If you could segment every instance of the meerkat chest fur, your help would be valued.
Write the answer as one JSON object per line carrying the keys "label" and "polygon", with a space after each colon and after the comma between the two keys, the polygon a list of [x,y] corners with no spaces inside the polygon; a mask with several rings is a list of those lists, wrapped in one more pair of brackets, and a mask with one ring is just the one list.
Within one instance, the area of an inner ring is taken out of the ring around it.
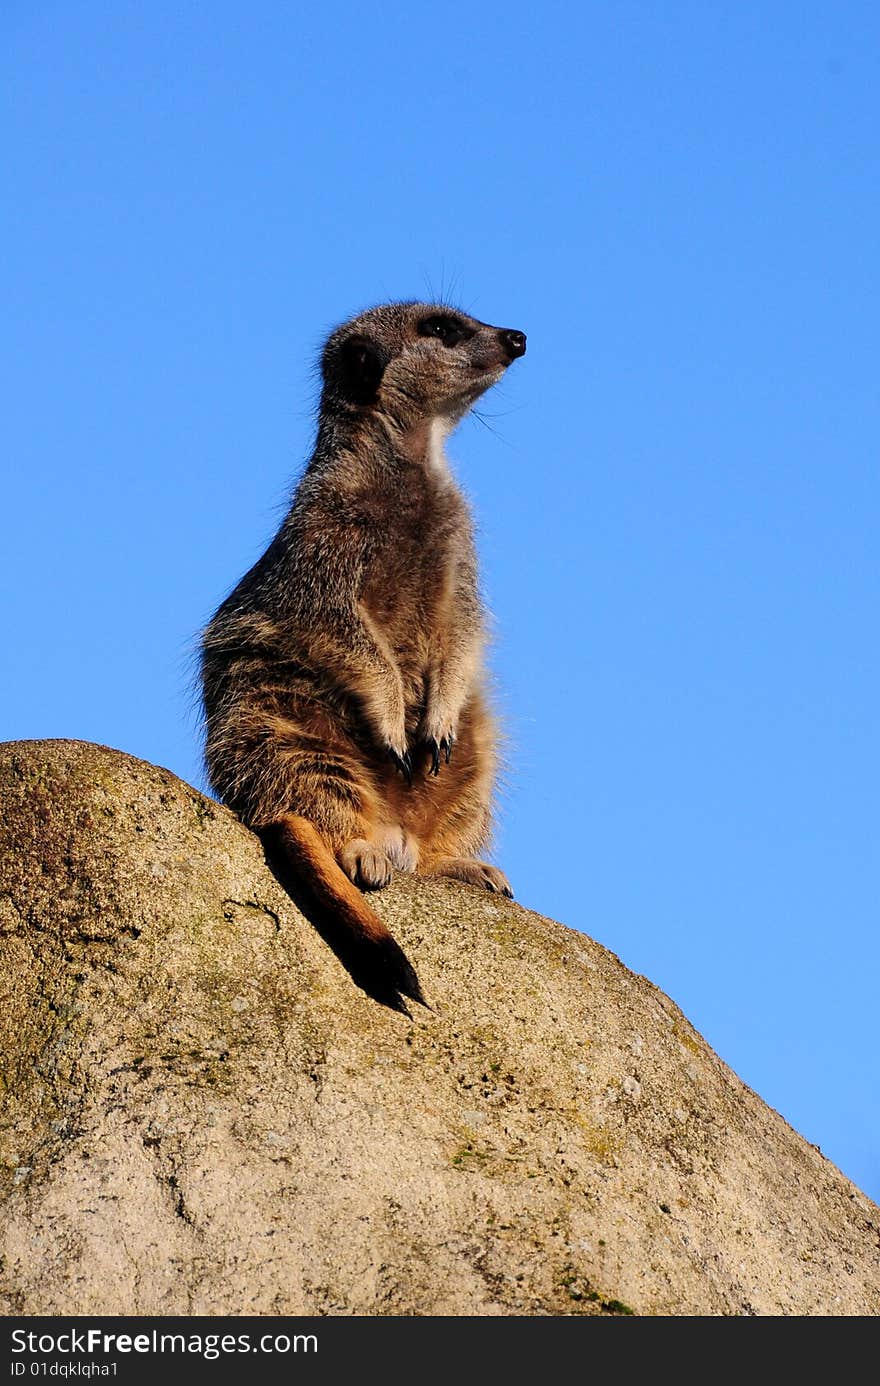
{"label": "meerkat chest fur", "polygon": [[452,427],[448,418],[434,417],[428,426],[424,458],[424,465],[429,474],[440,483],[452,481],[451,474],[444,444]]}
{"label": "meerkat chest fur", "polygon": [[466,625],[476,648],[482,636],[472,524],[469,509],[450,472],[442,444],[449,427],[444,421],[425,430],[424,445],[417,454],[404,453],[384,482],[368,497],[373,538],[361,594],[361,603],[386,640],[399,665],[412,705],[423,700],[425,679]]}

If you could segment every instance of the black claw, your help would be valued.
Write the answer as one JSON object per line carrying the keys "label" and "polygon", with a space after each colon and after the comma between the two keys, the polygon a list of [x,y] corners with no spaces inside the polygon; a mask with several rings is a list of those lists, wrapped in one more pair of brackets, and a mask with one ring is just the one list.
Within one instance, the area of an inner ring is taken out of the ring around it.
{"label": "black claw", "polygon": [[388,755],[398,770],[406,781],[408,785],[412,785],[413,774],[410,753],[406,750],[402,755],[393,748],[388,748]]}
{"label": "black claw", "polygon": [[442,754],[445,764],[449,764],[455,740],[454,734],[440,738],[439,742],[435,737],[426,738],[425,744],[431,755],[430,774],[435,777],[439,775]]}

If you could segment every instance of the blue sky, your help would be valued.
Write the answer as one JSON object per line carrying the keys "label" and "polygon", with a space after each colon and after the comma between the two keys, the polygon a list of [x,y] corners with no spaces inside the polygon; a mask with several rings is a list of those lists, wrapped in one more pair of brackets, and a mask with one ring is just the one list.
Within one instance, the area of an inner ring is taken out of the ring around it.
{"label": "blue sky", "polygon": [[0,16],[4,504],[2,738],[72,736],[111,744],[202,782],[186,664],[196,630],[268,541],[313,438],[314,357],[326,329],[370,302],[446,291],[480,317],[526,330],[530,352],[484,404],[490,430],[470,419],[449,448],[478,516],[485,588],[495,619],[493,666],[510,749],[497,856],[524,904],[590,933],[665,989],[740,1075],[868,1192],[880,1197],[880,1111],[877,1055],[878,887],[878,324],[880,9],[867,3],[444,4],[108,3],[7,1]]}

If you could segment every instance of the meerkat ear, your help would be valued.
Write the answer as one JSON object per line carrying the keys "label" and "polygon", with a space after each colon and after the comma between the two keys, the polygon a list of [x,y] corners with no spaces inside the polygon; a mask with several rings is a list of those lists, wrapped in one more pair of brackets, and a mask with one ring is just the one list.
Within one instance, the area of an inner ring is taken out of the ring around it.
{"label": "meerkat ear", "polygon": [[344,340],[340,345],[334,374],[336,387],[347,402],[360,405],[372,403],[375,399],[388,361],[387,355],[377,343],[362,335],[355,335]]}

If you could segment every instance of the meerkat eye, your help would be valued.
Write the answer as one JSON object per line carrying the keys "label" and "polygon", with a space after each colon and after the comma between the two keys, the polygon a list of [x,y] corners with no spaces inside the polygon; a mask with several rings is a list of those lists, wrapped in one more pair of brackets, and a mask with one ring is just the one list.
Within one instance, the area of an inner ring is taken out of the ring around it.
{"label": "meerkat eye", "polygon": [[459,320],[449,315],[434,314],[422,319],[418,325],[418,332],[420,336],[429,337],[437,337],[447,347],[454,347],[474,334]]}

